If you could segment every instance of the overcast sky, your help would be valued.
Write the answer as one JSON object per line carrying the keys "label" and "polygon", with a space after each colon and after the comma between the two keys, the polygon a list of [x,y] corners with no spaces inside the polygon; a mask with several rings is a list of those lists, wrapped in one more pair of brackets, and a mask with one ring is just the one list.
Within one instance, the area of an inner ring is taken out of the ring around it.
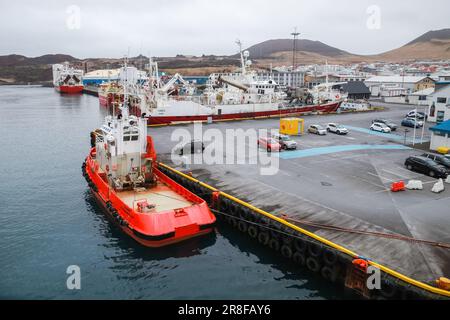
{"label": "overcast sky", "polygon": [[96,57],[121,57],[129,52],[132,57],[138,54],[157,56],[172,56],[176,54],[234,54],[236,50],[235,40],[239,38],[246,47],[268,39],[288,38],[296,25],[301,33],[300,38],[320,41],[343,50],[359,54],[375,54],[399,47],[428,31],[450,27],[450,0],[343,0],[339,1],[309,0],[158,0],[110,0],[106,1],[50,0],[30,1],[24,0],[14,1],[0,0],[0,55],[13,53],[34,56],[50,53],[65,53],[79,58]]}

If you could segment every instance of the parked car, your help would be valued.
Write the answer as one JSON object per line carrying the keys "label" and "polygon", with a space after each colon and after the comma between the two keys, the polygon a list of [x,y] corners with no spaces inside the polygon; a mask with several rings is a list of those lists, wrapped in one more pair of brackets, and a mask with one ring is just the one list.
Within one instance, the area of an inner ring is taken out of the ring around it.
{"label": "parked car", "polygon": [[422,154],[422,157],[425,157],[434,161],[439,164],[445,166],[449,171],[450,169],[450,157],[446,157],[445,155],[435,154],[429,153],[426,153]]}
{"label": "parked car", "polygon": [[372,121],[372,125],[374,123],[380,123],[384,124],[390,128],[392,132],[393,131],[396,131],[398,127],[396,124],[389,120],[385,119],[376,119]]}
{"label": "parked car", "polygon": [[391,131],[391,129],[386,125],[382,123],[373,123],[370,128],[370,130],[375,131],[376,131],[384,133],[390,133]]}
{"label": "parked car", "polygon": [[268,152],[275,151],[280,151],[281,147],[281,145],[275,140],[276,139],[263,137],[258,140],[258,147],[260,147],[265,148]]}
{"label": "parked car", "polygon": [[419,128],[423,126],[423,122],[419,121],[415,121],[417,120],[410,118],[406,118],[402,120],[401,125],[406,127],[415,128]]}
{"label": "parked car", "polygon": [[185,144],[180,148],[179,148],[177,152],[180,156],[188,154],[201,153],[205,150],[205,147],[203,142],[199,140],[191,140],[191,141]]}
{"label": "parked car", "polygon": [[273,134],[272,137],[274,139],[279,143],[282,149],[287,150],[293,150],[297,149],[297,143],[288,136],[287,135],[276,133],[278,134]]}
{"label": "parked car", "polygon": [[406,118],[416,118],[420,120],[422,120],[427,119],[427,115],[423,112],[419,112],[415,110],[411,110],[406,116]]}
{"label": "parked car", "polygon": [[431,177],[440,178],[446,178],[448,174],[448,171],[446,167],[437,163],[434,161],[428,158],[420,156],[411,156],[405,160],[405,165],[407,168],[409,170],[421,173],[427,175]]}
{"label": "parked car", "polygon": [[349,133],[349,130],[342,125],[341,125],[334,123],[329,123],[326,128],[327,132],[330,132],[335,133],[340,135],[341,134],[345,135]]}
{"label": "parked car", "polygon": [[326,135],[327,133],[326,129],[319,125],[310,125],[308,129],[308,132],[313,134],[322,135]]}

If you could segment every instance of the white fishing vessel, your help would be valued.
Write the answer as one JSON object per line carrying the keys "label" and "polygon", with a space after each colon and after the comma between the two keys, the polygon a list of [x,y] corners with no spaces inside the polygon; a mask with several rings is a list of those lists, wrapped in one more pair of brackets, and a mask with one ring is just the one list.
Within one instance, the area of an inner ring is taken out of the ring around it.
{"label": "white fishing vessel", "polygon": [[[134,106],[139,108],[141,112],[147,114],[149,124],[164,124],[176,122],[181,122],[237,119],[276,116],[296,115],[309,112],[333,112],[337,110],[342,100],[334,99],[327,103],[296,106],[285,104],[285,93],[281,91],[274,80],[259,80],[255,71],[250,70],[251,63],[248,51],[243,51],[241,44],[238,40],[241,64],[240,72],[225,74],[211,74],[206,88],[201,95],[193,94],[189,83],[185,82],[181,76],[177,74],[166,84],[161,83],[158,73],[158,67],[156,62],[150,61],[150,76],[148,84],[137,97]],[[180,95],[178,90],[173,89],[178,83],[184,86],[186,94]]]}

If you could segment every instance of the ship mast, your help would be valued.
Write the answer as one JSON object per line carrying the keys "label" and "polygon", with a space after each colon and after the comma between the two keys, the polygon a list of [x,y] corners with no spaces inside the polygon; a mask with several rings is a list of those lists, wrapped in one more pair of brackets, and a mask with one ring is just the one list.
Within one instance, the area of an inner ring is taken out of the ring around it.
{"label": "ship mast", "polygon": [[124,61],[124,76],[122,79],[123,83],[124,97],[124,102],[122,106],[122,116],[126,117],[124,118],[128,117],[129,108],[128,103],[128,65],[127,67],[128,58],[129,57],[125,56]]}
{"label": "ship mast", "polygon": [[246,73],[246,61],[245,61],[242,49],[242,44],[240,40],[238,40],[240,39],[236,40],[236,44],[238,45],[239,49],[241,62],[241,66],[242,74],[245,75]]}

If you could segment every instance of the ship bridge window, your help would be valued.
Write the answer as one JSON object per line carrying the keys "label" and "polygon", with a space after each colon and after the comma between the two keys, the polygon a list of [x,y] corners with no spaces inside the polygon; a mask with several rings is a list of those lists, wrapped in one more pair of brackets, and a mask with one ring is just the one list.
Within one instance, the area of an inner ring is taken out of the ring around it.
{"label": "ship bridge window", "polygon": [[123,140],[124,141],[137,141],[139,138],[139,131],[137,130],[127,130],[129,131],[124,131]]}

